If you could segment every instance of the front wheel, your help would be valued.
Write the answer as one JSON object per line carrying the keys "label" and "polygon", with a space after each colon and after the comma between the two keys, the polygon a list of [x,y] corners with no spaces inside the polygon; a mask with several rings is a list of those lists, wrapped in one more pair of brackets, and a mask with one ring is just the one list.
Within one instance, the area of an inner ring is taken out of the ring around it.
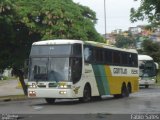
{"label": "front wheel", "polygon": [[83,97],[79,99],[81,102],[87,102],[91,101],[91,89],[89,85],[85,85],[83,93]]}
{"label": "front wheel", "polygon": [[100,96],[93,96],[92,99],[93,101],[97,101],[102,100],[102,97]]}
{"label": "front wheel", "polygon": [[55,103],[55,99],[53,98],[45,98],[46,102],[49,104],[54,104]]}

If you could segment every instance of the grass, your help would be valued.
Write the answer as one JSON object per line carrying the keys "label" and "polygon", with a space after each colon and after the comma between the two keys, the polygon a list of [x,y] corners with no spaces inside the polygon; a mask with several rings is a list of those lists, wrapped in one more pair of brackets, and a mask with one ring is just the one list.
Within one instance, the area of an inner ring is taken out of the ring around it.
{"label": "grass", "polygon": [[0,80],[13,80],[17,79],[17,78],[13,76],[13,77],[2,76],[4,77]]}

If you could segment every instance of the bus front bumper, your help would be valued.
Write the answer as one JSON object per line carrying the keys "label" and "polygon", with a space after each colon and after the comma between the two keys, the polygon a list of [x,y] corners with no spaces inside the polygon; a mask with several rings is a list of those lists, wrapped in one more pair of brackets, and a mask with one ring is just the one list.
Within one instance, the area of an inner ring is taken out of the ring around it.
{"label": "bus front bumper", "polygon": [[142,79],[140,81],[139,79],[139,84],[140,86],[147,85],[153,85],[157,82],[156,81],[155,79],[147,80],[143,79],[145,80]]}
{"label": "bus front bumper", "polygon": [[75,93],[72,89],[28,89],[28,97],[31,98],[77,98],[76,94]]}

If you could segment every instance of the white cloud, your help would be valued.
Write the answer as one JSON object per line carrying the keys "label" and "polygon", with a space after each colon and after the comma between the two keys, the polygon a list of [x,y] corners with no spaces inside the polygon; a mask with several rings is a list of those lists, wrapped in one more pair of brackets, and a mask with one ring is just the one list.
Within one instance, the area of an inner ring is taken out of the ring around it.
{"label": "white cloud", "polygon": [[[118,29],[127,30],[129,26],[130,27],[136,26],[140,24],[145,24],[148,22],[143,22],[131,23],[129,19],[130,19],[130,8],[134,7],[136,8],[140,5],[140,1],[138,2],[134,2],[134,0],[106,0],[106,26],[107,32],[110,32],[116,29]],[[81,4],[89,7],[96,12],[97,17],[98,21],[95,27],[96,27],[97,31],[100,33],[104,34],[105,29],[104,20],[104,0],[73,0],[74,2],[79,3]]]}

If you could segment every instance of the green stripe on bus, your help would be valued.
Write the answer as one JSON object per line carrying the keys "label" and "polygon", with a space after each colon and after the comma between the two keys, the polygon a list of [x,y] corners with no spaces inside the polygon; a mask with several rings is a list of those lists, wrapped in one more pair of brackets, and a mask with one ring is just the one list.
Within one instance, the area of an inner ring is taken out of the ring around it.
{"label": "green stripe on bus", "polygon": [[97,84],[100,95],[106,95],[110,93],[109,88],[109,86],[106,74],[105,70],[105,66],[103,65],[92,65],[93,69]]}

